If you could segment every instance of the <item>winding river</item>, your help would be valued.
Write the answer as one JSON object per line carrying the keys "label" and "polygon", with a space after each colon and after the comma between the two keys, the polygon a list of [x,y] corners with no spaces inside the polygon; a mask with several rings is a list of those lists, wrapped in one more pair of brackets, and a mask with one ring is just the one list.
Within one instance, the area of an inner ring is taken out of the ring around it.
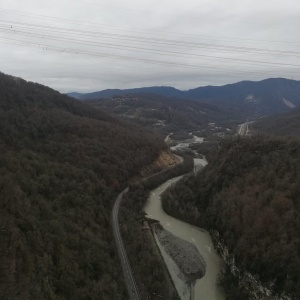
{"label": "winding river", "polygon": [[[179,237],[195,244],[205,260],[207,267],[205,276],[197,281],[194,288],[194,300],[225,300],[225,296],[222,288],[218,287],[216,283],[217,276],[221,267],[221,261],[213,246],[211,238],[208,232],[167,215],[162,208],[160,196],[162,192],[181,178],[181,176],[169,180],[161,185],[157,189],[152,190],[144,208],[145,213],[147,213],[149,217],[159,221],[163,227],[175,235]],[[182,299],[182,300],[187,299],[186,295],[186,291],[182,290],[185,288],[183,283],[174,273],[179,271],[170,265],[169,259],[163,251],[162,254],[166,262],[168,268],[177,290]],[[202,165],[204,166],[207,162],[204,160],[199,158],[194,160],[195,167]]]}

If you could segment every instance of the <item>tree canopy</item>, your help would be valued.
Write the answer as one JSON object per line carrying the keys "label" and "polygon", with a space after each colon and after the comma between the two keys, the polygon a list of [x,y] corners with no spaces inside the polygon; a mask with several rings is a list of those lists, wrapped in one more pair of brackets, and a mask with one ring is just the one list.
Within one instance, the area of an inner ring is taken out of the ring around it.
{"label": "tree canopy", "polygon": [[164,146],[162,141],[148,132],[110,116],[93,107],[60,94],[49,88],[17,78],[0,74],[0,242],[0,299],[11,299],[128,299],[125,290],[110,228],[110,214],[113,202],[120,189],[126,185],[131,177],[137,176],[140,169],[154,160]]}
{"label": "tree canopy", "polygon": [[[296,140],[260,137],[226,140],[221,143],[220,147],[210,158],[210,162],[204,170],[196,175],[185,178],[166,192],[163,196],[163,207],[169,214],[210,230],[217,230],[234,257],[239,268],[243,271],[249,271],[258,276],[263,283],[274,282],[274,288],[277,293],[285,292],[291,295],[296,299],[300,299],[300,242],[299,238],[300,222],[300,142]],[[243,292],[233,294],[231,289],[232,297],[242,293],[243,297],[233,299],[247,299]],[[229,282],[227,288],[232,289],[234,282]],[[238,282],[234,288],[238,289]]]}

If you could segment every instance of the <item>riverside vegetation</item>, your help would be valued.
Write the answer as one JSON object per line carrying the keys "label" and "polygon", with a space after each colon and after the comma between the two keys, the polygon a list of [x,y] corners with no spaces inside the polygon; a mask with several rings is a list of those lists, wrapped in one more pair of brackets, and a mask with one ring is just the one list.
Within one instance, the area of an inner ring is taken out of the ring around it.
{"label": "riverside vegetation", "polygon": [[173,300],[179,300],[177,292],[173,284],[162,257],[149,230],[142,231],[143,222],[146,220],[144,212],[142,210],[149,195],[150,190],[156,187],[170,178],[181,175],[190,171],[193,167],[193,159],[190,157],[185,157],[184,162],[136,183],[131,184],[129,192],[124,195],[124,200],[122,203],[120,211],[120,220],[122,235],[128,255],[141,296],[144,299],[150,296],[150,299],[158,300],[163,298]]}
{"label": "riverside vegetation", "polygon": [[49,88],[0,73],[0,80],[0,238],[0,299],[10,300],[49,299],[70,299],[74,300],[85,299],[127,299],[127,293],[122,278],[122,274],[111,231],[110,221],[111,209],[117,195],[132,176],[137,176],[140,169],[154,160],[165,146],[162,140],[147,132],[103,113],[99,110],[63,95]]}
{"label": "riverside vegetation", "polygon": [[263,118],[258,120],[250,126],[252,130],[264,133],[270,134],[274,134],[280,136],[287,136],[296,138],[300,136],[300,108],[296,108],[289,112],[290,113],[281,114],[266,118]]}
{"label": "riverside vegetation", "polygon": [[275,299],[275,294],[280,295],[288,294],[287,299],[300,299],[300,244],[299,240],[300,220],[300,141],[296,140],[258,136],[244,139],[236,138],[222,141],[218,150],[209,156],[209,163],[203,171],[184,178],[164,193],[162,199],[163,208],[169,214],[200,227],[219,232],[219,239],[216,244],[222,239],[222,249],[227,251],[226,258],[240,271],[232,272],[232,267],[226,267],[220,277],[220,283],[225,287],[228,299],[260,299],[254,297],[257,291],[244,289],[240,279],[247,277],[252,278],[254,283],[259,281],[268,288],[263,299]]}

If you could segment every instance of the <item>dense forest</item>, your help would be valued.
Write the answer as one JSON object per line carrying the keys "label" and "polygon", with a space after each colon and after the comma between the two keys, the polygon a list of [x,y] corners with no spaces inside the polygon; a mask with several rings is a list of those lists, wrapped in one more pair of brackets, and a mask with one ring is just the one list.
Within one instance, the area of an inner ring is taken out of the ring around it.
{"label": "dense forest", "polygon": [[294,140],[256,136],[251,138],[236,138],[223,141],[218,150],[209,156],[209,163],[203,171],[193,176],[186,177],[163,194],[163,207],[169,214],[206,229],[219,232],[219,235],[241,272],[235,277],[227,270],[220,281],[226,288],[228,299],[251,299],[250,294],[241,288],[239,279],[244,272],[252,272],[262,283],[269,286],[273,284],[272,289],[278,294],[285,293],[292,295],[292,299],[300,299],[300,242],[299,238],[300,222],[300,140]]}
{"label": "dense forest", "polygon": [[285,136],[298,137],[300,136],[300,109],[295,107],[291,112],[270,117],[257,120],[255,123],[251,124],[251,129],[258,132],[263,132],[269,134],[281,136]]}
{"label": "dense forest", "polygon": [[49,88],[0,73],[0,80],[0,232],[0,299],[10,300],[43,299],[119,299],[127,299],[118,257],[116,253],[110,226],[110,214],[115,197],[133,176],[137,176],[140,169],[154,160],[165,146],[160,139],[143,130],[118,120],[90,106],[60,94]]}

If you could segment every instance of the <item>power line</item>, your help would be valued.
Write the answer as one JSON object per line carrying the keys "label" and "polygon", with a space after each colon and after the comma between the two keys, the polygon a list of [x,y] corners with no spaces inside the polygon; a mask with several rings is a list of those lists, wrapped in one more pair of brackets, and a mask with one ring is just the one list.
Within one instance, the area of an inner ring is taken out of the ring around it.
{"label": "power line", "polygon": [[193,49],[210,49],[231,52],[244,53],[251,54],[249,53],[266,55],[289,56],[300,56],[300,52],[285,50],[277,50],[257,48],[250,47],[232,46],[213,44],[202,43],[196,42],[154,38],[147,38],[143,37],[102,32],[89,31],[85,30],[80,30],[68,29],[50,26],[37,25],[33,24],[16,22],[18,23],[9,23],[0,21],[0,23],[4,23],[3,28],[16,30],[19,25],[21,29],[32,30],[40,32],[46,32],[63,34],[72,35],[80,35],[84,34],[85,37],[100,37],[105,39],[120,40],[124,40],[127,42],[133,42],[146,43],[152,45],[167,45],[171,46],[188,48]]}
{"label": "power line", "polygon": [[61,53],[69,53],[78,55],[79,54],[97,57],[107,58],[121,60],[131,61],[147,63],[152,65],[153,64],[163,65],[171,67],[175,67],[197,69],[215,70],[219,72],[224,72],[229,73],[234,71],[235,73],[244,75],[246,74],[261,75],[265,76],[269,74],[265,73],[261,73],[257,71],[253,72],[249,71],[243,71],[235,69],[230,69],[230,70],[219,67],[208,66],[192,65],[188,64],[178,63],[148,59],[131,57],[118,55],[81,50],[66,48],[45,44],[36,43],[34,42],[22,41],[15,39],[6,38],[0,37],[0,39],[8,40],[14,44],[22,45],[26,45],[43,50],[53,51]]}
{"label": "power line", "polygon": [[300,67],[300,65],[287,63],[276,62],[262,61],[246,59],[227,57],[222,57],[213,55],[186,53],[175,51],[167,51],[159,49],[153,49],[135,46],[128,46],[124,45],[116,44],[89,42],[81,40],[63,38],[52,36],[34,33],[27,32],[13,29],[7,29],[7,31],[11,33],[36,37],[41,38],[51,39],[52,40],[62,42],[60,41],[79,44],[91,46],[98,46],[110,48],[120,50],[133,50],[143,52],[148,52],[162,54],[167,55],[191,57],[199,59],[215,59],[224,62],[231,62],[245,64],[263,65],[287,67],[291,67],[293,68]]}
{"label": "power line", "polygon": [[[0,9],[0,12],[4,12],[6,14],[14,14],[22,16],[31,18],[40,19],[44,21],[47,20],[66,24],[70,24],[84,26],[92,26],[93,28],[97,27],[100,28],[107,27],[111,29],[114,28],[120,31],[128,31],[126,30],[148,33],[153,33],[157,35],[161,35],[161,31],[155,30],[151,30],[143,28],[131,27],[122,25],[122,26],[115,25],[109,24],[103,24],[94,22],[90,22],[82,21],[71,19],[60,18],[43,15],[34,14],[30,13],[4,9]],[[299,45],[300,42],[291,41],[265,40],[252,39],[229,37],[209,35],[197,35],[182,33],[166,31],[164,33],[167,35],[172,35],[189,36],[195,38],[205,38],[223,40],[223,39],[227,40],[238,41],[248,41],[265,43],[265,42],[269,43],[282,44],[288,44]]]}
{"label": "power line", "polygon": [[[283,58],[300,57],[300,52],[288,50],[276,49],[266,49],[254,47],[236,46],[212,43],[205,43],[194,40],[181,40],[145,35],[146,31],[157,34],[155,30],[133,29],[137,32],[143,33],[143,36],[133,35],[127,33],[123,33],[124,29],[119,26],[109,25],[105,25],[107,28],[117,30],[117,32],[105,32],[97,30],[100,24],[63,19],[37,15],[24,12],[9,11],[0,9],[0,12],[6,12],[32,18],[53,21],[68,25],[78,25],[93,26],[93,30],[89,29],[75,28],[69,28],[24,22],[12,22],[9,20],[0,20],[0,31],[10,34],[17,34],[23,37],[30,37],[37,40],[33,41],[21,40],[2,37],[2,39],[19,46],[23,46],[55,51],[59,53],[77,54],[144,63],[151,65],[163,65],[171,67],[197,69],[215,70],[219,72],[260,75],[265,75],[270,74],[262,70],[256,71],[236,69],[234,65],[244,65],[265,67],[272,68],[289,68],[289,70],[299,70],[300,65],[286,62],[272,61],[268,61],[264,59],[249,59],[250,54],[269,56],[271,57],[278,56]],[[98,51],[94,51],[91,47],[95,47],[107,50],[113,49],[117,51],[124,51],[128,52],[132,55],[149,53],[171,57],[187,58],[197,60],[201,60],[205,62],[212,61],[216,64],[222,62],[222,63],[231,64],[230,69],[226,69],[213,65],[199,65],[199,62],[195,61],[191,63],[169,61],[164,58],[160,59],[151,59],[128,56],[128,55],[109,53],[102,53]],[[209,54],[202,54],[200,51],[207,49],[214,51],[225,51],[231,53],[231,57]],[[71,47],[61,47],[62,43],[76,44],[77,48]],[[247,57],[236,57],[235,54],[240,54],[247,55]],[[44,42],[49,40],[52,44]],[[60,42],[60,45],[54,45]],[[96,24],[95,29],[93,24]]]}

